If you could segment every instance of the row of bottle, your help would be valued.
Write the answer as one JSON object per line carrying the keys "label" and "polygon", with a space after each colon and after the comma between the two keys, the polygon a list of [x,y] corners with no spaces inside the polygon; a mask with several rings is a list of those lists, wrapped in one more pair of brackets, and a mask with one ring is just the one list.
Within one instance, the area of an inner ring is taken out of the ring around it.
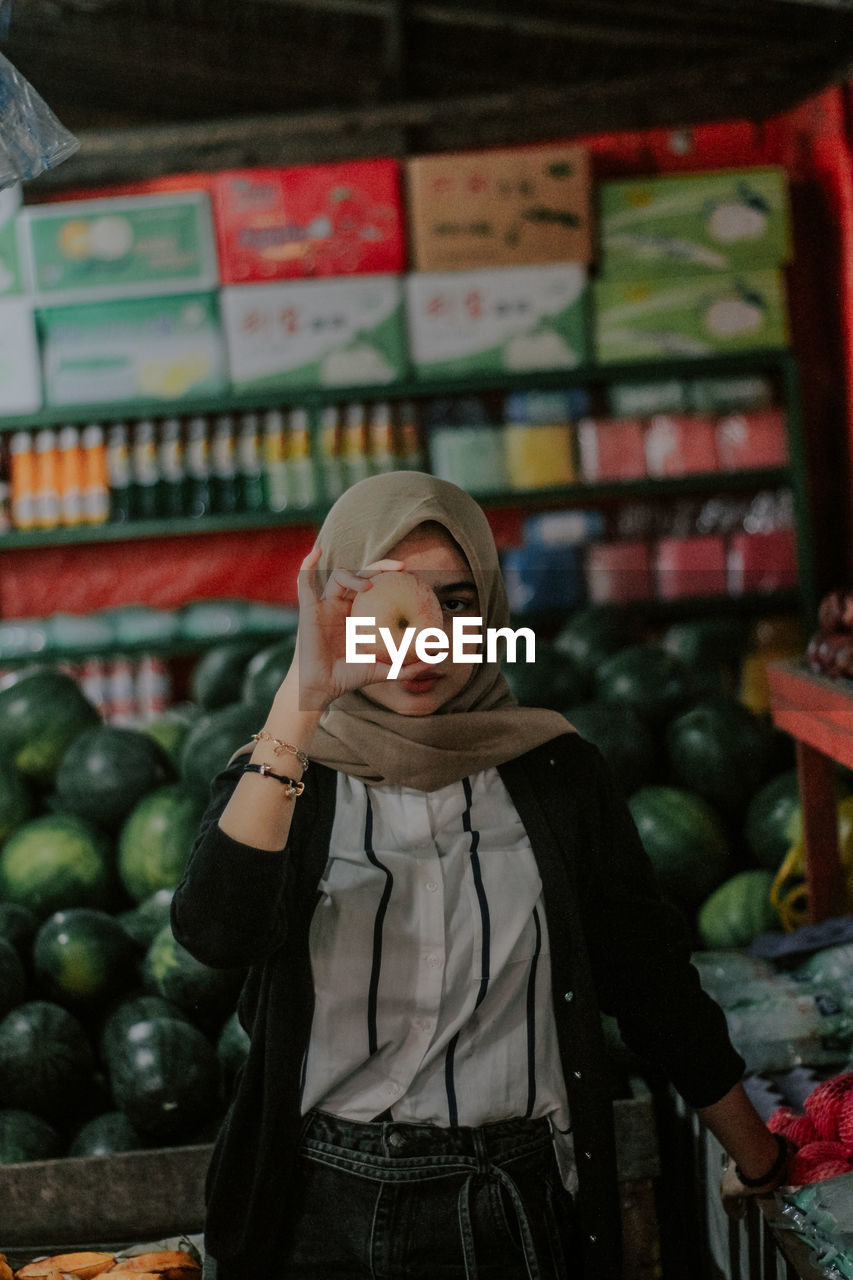
{"label": "row of bottle", "polygon": [[324,493],[327,502],[334,502],[345,489],[372,474],[395,470],[425,470],[427,464],[415,407],[411,401],[394,403],[380,402],[371,405],[355,402],[340,406],[328,406],[321,412],[319,434]]}
{"label": "row of bottle", "polygon": [[80,664],[67,668],[78,682],[88,699],[97,707],[105,721],[119,725],[135,725],[152,721],[162,714],[172,702],[172,679],[170,669],[166,659],[154,654],[144,654],[134,657],[119,654],[108,658],[91,658]]}

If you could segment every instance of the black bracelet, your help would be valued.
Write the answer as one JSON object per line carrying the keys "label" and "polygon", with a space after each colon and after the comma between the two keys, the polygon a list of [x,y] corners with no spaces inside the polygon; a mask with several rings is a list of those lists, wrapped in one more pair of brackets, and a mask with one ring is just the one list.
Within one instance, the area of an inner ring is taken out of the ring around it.
{"label": "black bracelet", "polygon": [[285,787],[287,796],[293,798],[300,796],[304,789],[304,783],[274,772],[271,766],[265,763],[259,764],[249,763],[243,766],[243,773],[249,772],[256,773],[262,776],[272,778]]}
{"label": "black bracelet", "polygon": [[739,1165],[735,1164],[735,1173],[740,1182],[746,1187],[752,1189],[760,1187],[778,1178],[783,1172],[789,1160],[789,1153],[787,1141],[783,1135],[775,1132],[773,1136],[777,1143],[779,1151],[771,1167],[764,1176],[757,1178],[750,1178],[744,1175]]}

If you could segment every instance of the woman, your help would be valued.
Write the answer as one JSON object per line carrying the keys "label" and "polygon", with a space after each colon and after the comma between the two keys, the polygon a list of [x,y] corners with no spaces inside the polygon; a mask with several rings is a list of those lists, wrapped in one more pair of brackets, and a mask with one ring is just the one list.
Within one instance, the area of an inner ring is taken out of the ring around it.
{"label": "woman", "polygon": [[[700,989],[681,918],[661,899],[634,827],[599,754],[556,713],[517,707],[495,662],[409,661],[393,681],[388,663],[346,662],[345,623],[357,595],[365,614],[376,575],[406,571],[435,592],[448,633],[455,617],[482,618],[482,629],[507,625],[508,611],[494,543],[482,509],[457,487],[420,473],[392,473],[358,482],[333,506],[299,575],[300,620],[295,660],[250,748],[237,755],[214,783],[211,803],[172,908],[175,937],[200,959],[215,966],[250,966],[240,1008],[252,1046],[209,1170],[206,1242],[220,1280],[438,1277],[489,1280],[615,1280],[620,1274],[620,1224],[611,1110],[599,1010],[616,1015],[626,1043],[663,1070],[743,1169],[726,1173],[726,1205],[781,1182],[787,1151],[762,1124],[739,1083],[744,1063],[730,1045],[722,1012]],[[568,1150],[574,1143],[575,1188]]]}

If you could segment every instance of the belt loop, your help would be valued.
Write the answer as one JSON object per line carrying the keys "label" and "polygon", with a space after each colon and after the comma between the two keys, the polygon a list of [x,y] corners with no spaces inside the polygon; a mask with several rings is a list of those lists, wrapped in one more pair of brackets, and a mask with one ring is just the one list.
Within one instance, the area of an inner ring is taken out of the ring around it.
{"label": "belt loop", "polygon": [[465,1269],[465,1280],[478,1280],[478,1272],[471,1213],[471,1195],[475,1173],[470,1173],[461,1187],[458,1200],[458,1213],[462,1250]]}

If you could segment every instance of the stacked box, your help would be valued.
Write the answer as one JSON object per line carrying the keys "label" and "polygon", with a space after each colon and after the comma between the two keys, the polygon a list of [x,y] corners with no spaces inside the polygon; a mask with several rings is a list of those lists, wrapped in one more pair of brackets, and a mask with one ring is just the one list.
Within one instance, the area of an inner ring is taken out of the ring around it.
{"label": "stacked box", "polygon": [[637,416],[609,419],[584,419],[578,423],[578,441],[582,476],[585,481],[602,481],[639,479],[646,475],[644,424]]}
{"label": "stacked box", "polygon": [[686,414],[682,415],[654,415],[650,421],[645,434],[645,455],[648,474],[656,478],[714,471],[718,466],[715,419],[706,415]]}
{"label": "stacked box", "polygon": [[726,469],[740,469],[754,467],[779,467],[787,465],[788,456],[786,426],[784,412],[778,408],[766,408],[740,414],[730,414],[717,421],[717,450],[720,466]]}

